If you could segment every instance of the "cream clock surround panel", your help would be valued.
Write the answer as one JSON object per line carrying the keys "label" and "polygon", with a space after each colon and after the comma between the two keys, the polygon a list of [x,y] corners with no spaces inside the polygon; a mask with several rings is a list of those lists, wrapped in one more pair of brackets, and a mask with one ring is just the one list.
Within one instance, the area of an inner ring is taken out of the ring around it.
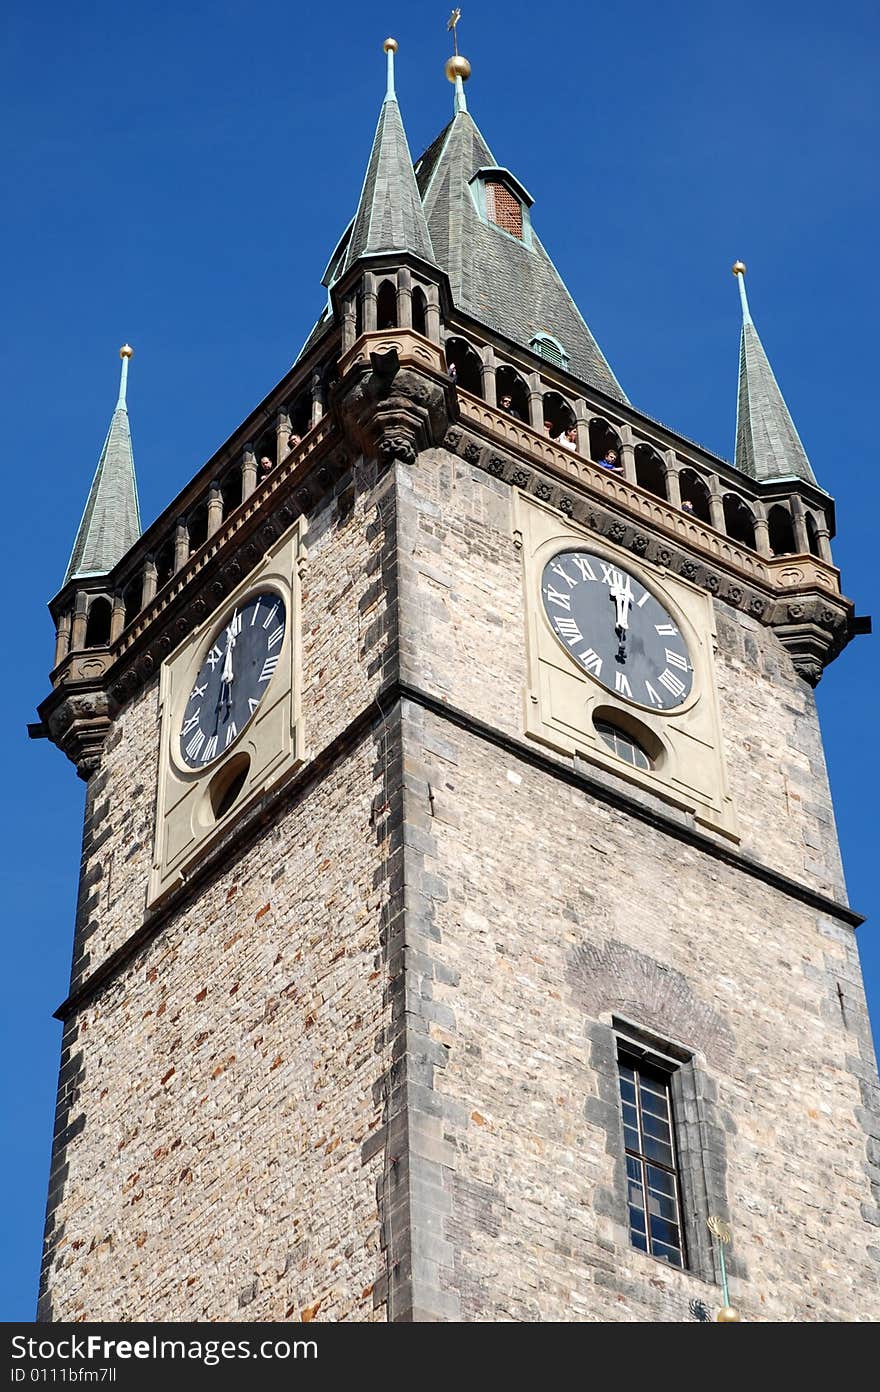
{"label": "cream clock surround panel", "polygon": [[[575,755],[639,786],[695,817],[695,821],[737,841],[737,826],[726,774],[713,655],[716,634],[712,598],[703,590],[591,534],[529,496],[516,491],[514,524],[522,552],[528,674],[524,718],[526,735],[563,754]],[[643,768],[625,761],[611,744],[609,730],[641,751]],[[659,657],[638,630],[639,619],[650,626]],[[643,660],[655,666],[639,667],[632,656],[637,644]],[[547,582],[559,574],[554,599]],[[663,658],[668,645],[669,666]]]}
{"label": "cream clock surround panel", "polygon": [[300,518],[235,590],[162,664],[159,689],[160,749],[154,851],[148,903],[151,908],[184,880],[189,869],[246,806],[300,767],[304,757],[301,687],[300,573],[305,557],[305,519]]}

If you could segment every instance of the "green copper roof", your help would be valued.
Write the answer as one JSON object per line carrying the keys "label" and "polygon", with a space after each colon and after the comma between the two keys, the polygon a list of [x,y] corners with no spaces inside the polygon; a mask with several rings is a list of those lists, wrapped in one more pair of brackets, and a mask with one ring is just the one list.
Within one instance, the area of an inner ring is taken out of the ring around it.
{"label": "green copper roof", "polygon": [[745,288],[743,272],[737,271],[743,314],[740,354],[738,400],[735,451],[735,466],[744,473],[757,480],[797,477],[815,484],[815,476],[750,314]]}
{"label": "green copper roof", "polygon": [[413,169],[412,161],[394,89],[393,76],[393,52],[388,52],[388,89],[382,106],[364,183],[346,254],[344,270],[348,270],[360,256],[389,251],[409,251],[432,263],[436,261]]}
{"label": "green copper roof", "polygon": [[618,399],[627,399],[548,254],[531,227],[522,241],[506,233],[478,213],[474,182],[479,171],[503,172],[462,101],[457,95],[455,116],[417,163],[417,174],[432,242],[439,265],[448,272],[455,305],[527,349],[536,333],[548,333],[562,343],[573,374]]}
{"label": "green copper roof", "polygon": [[65,586],[72,579],[108,573],[140,536],[141,530],[130,429],[126,401],[128,357],[124,356],[122,366],[119,397],[102,450],[64,579]]}

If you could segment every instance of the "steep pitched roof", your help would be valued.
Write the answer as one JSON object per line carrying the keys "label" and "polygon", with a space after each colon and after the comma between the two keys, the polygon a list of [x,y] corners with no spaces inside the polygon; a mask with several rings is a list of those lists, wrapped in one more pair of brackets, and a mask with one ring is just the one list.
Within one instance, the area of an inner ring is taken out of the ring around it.
{"label": "steep pitched roof", "polygon": [[123,352],[119,396],[103,446],[65,576],[64,584],[75,578],[107,574],[140,536],[141,530],[130,428],[126,400],[127,371],[131,349]]}
{"label": "steep pitched roof", "polygon": [[750,314],[744,283],[744,267],[739,261],[734,268],[739,284],[743,314],[740,353],[735,456],[735,466],[756,481],[796,476],[813,484],[817,481]]}
{"label": "steep pitched roof", "polygon": [[435,257],[413,169],[412,161],[393,85],[393,50],[388,55],[389,76],[388,89],[382,106],[366,174],[345,257],[344,270],[348,270],[360,256],[388,251],[409,251],[432,263]]}
{"label": "steep pitched roof", "polygon": [[526,348],[537,333],[550,333],[564,345],[572,373],[618,399],[627,399],[542,243],[532,232],[531,245],[521,242],[480,217],[471,190],[471,182],[478,171],[499,166],[481,133],[467,110],[460,103],[452,120],[420,158],[416,168],[429,230],[438,264],[448,272],[454,303],[466,312]]}

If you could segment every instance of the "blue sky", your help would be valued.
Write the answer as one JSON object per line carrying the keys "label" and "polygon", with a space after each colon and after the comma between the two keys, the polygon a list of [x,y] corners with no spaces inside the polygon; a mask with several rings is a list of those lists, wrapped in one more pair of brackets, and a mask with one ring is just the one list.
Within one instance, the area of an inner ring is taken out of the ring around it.
{"label": "blue sky", "polygon": [[[54,637],[44,603],[59,586],[115,398],[121,342],[134,344],[129,397],[143,518],[149,523],[288,368],[323,303],[320,274],[356,203],[384,88],[383,36],[398,37],[397,90],[414,157],[451,115],[451,89],[443,77],[448,7],[422,3],[298,7],[267,0],[128,7],[102,0],[81,7],[15,3],[5,29],[5,183],[12,215],[3,232],[5,327],[1,381],[7,444],[3,547],[7,632],[3,711],[8,776],[4,815],[7,987],[2,1021],[6,1120],[0,1180],[7,1203],[0,1319],[33,1317],[61,1027],[51,1014],[65,994],[70,957],[84,786],[54,747],[25,740],[25,725],[47,692]],[[625,7],[480,3],[464,4],[460,46],[473,63],[468,104],[500,163],[509,165],[535,197],[534,223],[632,402],[726,457],[732,457],[740,310],[730,262],[746,260],[751,309],[819,480],[837,499],[836,561],[861,614],[877,609],[876,560],[880,491],[871,413],[876,395],[877,62],[880,30],[876,5],[694,0],[666,8],[634,0]],[[876,1029],[880,1016],[875,796],[880,739],[872,727],[880,672],[876,639],[858,638],[824,677],[818,696],[852,905],[874,918],[858,933]]]}

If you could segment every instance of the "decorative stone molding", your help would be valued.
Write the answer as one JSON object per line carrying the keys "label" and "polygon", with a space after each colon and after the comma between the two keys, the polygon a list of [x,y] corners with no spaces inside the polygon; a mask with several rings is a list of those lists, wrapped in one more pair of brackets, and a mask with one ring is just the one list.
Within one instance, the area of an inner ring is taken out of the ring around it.
{"label": "decorative stone molding", "polygon": [[55,689],[37,710],[49,739],[74,763],[80,777],[87,781],[100,765],[102,748],[116,712],[115,702],[102,685],[93,682],[73,688],[63,685]]}
{"label": "decorative stone molding", "polygon": [[412,356],[410,339],[421,339],[409,330],[398,333],[362,335],[343,360],[349,367],[333,394],[333,408],[345,434],[355,450],[386,464],[397,458],[412,465],[420,451],[440,443],[446,431],[452,411],[453,391],[451,382],[441,382],[421,369],[426,366],[439,367],[439,351],[425,341],[435,356],[435,362],[423,363],[420,355]]}
{"label": "decorative stone molding", "polygon": [[[480,424],[497,421],[514,446],[541,456],[540,468],[526,467],[520,457],[498,450],[496,441],[483,441],[466,428],[467,419],[474,416],[471,400],[463,402],[462,419],[446,432],[444,446],[472,465],[550,505],[598,535],[702,587],[729,604],[774,629],[789,652],[798,674],[815,687],[825,666],[842,650],[852,633],[853,604],[838,592],[839,573],[833,566],[810,554],[763,559],[704,524],[677,513],[668,503],[589,462],[577,460],[522,424],[480,405]],[[657,535],[641,530],[646,522]]]}

